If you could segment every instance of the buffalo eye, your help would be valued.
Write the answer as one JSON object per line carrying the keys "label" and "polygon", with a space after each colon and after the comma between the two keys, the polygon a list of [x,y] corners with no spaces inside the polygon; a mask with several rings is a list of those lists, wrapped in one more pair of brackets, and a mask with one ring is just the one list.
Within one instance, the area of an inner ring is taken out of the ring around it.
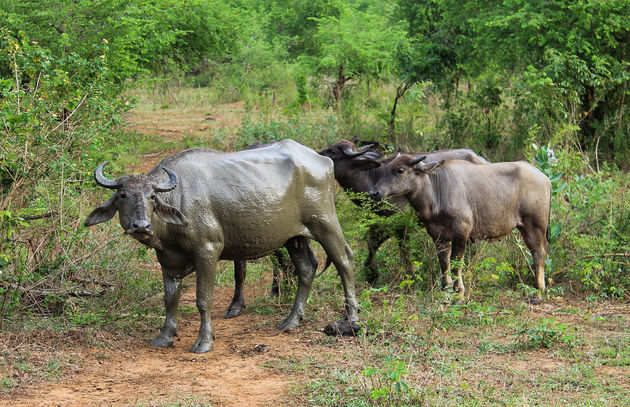
{"label": "buffalo eye", "polygon": [[405,172],[404,168],[400,167],[395,170],[396,175],[401,175]]}
{"label": "buffalo eye", "polygon": [[118,195],[120,196],[118,197],[123,199],[127,197],[126,193],[122,192]]}

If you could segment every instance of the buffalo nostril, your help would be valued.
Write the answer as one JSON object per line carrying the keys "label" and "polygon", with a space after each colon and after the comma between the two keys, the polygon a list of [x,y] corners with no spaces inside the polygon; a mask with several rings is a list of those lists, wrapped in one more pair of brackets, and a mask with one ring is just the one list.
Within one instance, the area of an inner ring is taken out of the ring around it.
{"label": "buffalo nostril", "polygon": [[370,192],[369,193],[372,198],[378,198],[379,196],[379,192],[375,190],[370,190]]}
{"label": "buffalo nostril", "polygon": [[134,222],[132,225],[135,230],[144,231],[149,230],[151,229],[151,225],[149,222],[143,221],[137,221],[139,222]]}

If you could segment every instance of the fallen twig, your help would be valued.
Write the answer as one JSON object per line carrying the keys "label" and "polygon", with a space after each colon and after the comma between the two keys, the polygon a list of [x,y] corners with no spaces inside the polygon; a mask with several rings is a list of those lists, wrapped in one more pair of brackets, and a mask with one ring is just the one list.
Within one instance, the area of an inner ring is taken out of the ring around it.
{"label": "fallen twig", "polygon": [[70,280],[76,282],[83,284],[94,284],[99,285],[105,287],[113,287],[116,285],[115,284],[105,281],[96,280],[92,279],[84,279],[77,277],[71,277]]}
{"label": "fallen twig", "polygon": [[97,291],[84,290],[72,291],[66,290],[58,291],[46,289],[37,289],[19,286],[21,285],[14,283],[5,284],[7,283],[0,283],[0,287],[1,286],[8,289],[30,294],[36,297],[45,297],[53,295],[59,297],[65,298],[66,297],[98,297],[103,295],[108,290],[104,289]]}
{"label": "fallen twig", "polygon": [[51,217],[57,213],[55,212],[48,212],[43,214],[37,215],[27,216],[23,216],[22,219],[27,220],[33,220]]}

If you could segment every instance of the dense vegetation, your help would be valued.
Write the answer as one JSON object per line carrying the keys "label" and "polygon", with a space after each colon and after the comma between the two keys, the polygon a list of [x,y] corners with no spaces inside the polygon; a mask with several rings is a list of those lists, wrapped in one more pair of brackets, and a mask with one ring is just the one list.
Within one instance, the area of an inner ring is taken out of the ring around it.
{"label": "dense vegetation", "polygon": [[[102,228],[87,230],[81,223],[102,192],[93,186],[90,174],[97,163],[110,159],[119,172],[139,152],[138,137],[125,128],[122,114],[132,107],[142,88],[164,96],[165,103],[178,103],[186,94],[177,91],[191,87],[205,90],[216,104],[243,101],[249,113],[237,134],[213,134],[204,139],[186,140],[175,147],[203,145],[221,149],[240,148],[254,141],[269,141],[290,137],[316,149],[342,138],[381,141],[412,151],[469,146],[493,161],[533,160],[553,181],[551,248],[547,266],[550,296],[577,294],[591,298],[630,299],[630,166],[630,88],[630,2],[626,0],[487,1],[279,0],[92,0],[0,1],[0,330],[27,325],[31,315],[62,316],[63,326],[122,323],[108,310],[140,315],[146,311],[143,301],[161,283],[152,278],[149,285],[138,264],[151,255]],[[496,287],[529,293],[532,281],[528,255],[516,233],[507,243],[478,245],[467,257],[469,300]],[[413,214],[406,213],[388,220],[383,228],[405,221],[413,231],[415,276],[402,275],[396,244],[386,246],[380,256],[383,269],[379,285],[411,287],[421,293],[433,289],[437,267],[431,240],[414,225]],[[358,267],[365,257],[363,234],[370,222],[381,222],[340,197],[338,208],[343,227],[357,254]],[[392,360],[379,369],[400,369]],[[113,283],[117,293],[101,296]],[[363,306],[370,305],[368,289]]]}

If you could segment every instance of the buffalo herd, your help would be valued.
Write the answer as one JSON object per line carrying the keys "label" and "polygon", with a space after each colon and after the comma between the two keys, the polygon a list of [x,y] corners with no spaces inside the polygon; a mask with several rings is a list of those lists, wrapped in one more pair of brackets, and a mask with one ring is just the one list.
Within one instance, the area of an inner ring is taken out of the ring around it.
{"label": "buffalo herd", "polygon": [[[359,330],[352,251],[345,239],[335,211],[335,178],[359,205],[359,196],[368,197],[377,215],[388,216],[410,204],[435,244],[442,273],[443,287],[452,287],[462,297],[465,291],[460,266],[466,245],[471,241],[500,239],[518,228],[532,256],[538,294],[529,300],[538,304],[545,287],[544,267],[548,241],[551,188],[549,178],[527,162],[491,163],[468,149],[407,153],[385,158],[370,145],[359,148],[348,140],[339,141],[318,153],[292,140],[284,140],[266,145],[257,143],[248,149],[236,152],[224,152],[203,148],[189,149],[167,157],[145,175],[129,175],[110,180],[103,174],[104,162],[95,169],[94,176],[98,185],[116,191],[109,199],[90,213],[84,224],[89,226],[109,220],[117,213],[124,232],[155,251],[162,270],[166,316],[163,327],[151,343],[158,347],[172,346],[177,328],[177,316],[182,278],[196,271],[196,303],[201,319],[199,332],[190,352],[202,353],[213,349],[214,335],[210,314],[217,261],[232,260],[235,267],[235,293],[225,317],[238,316],[244,307],[242,287],[245,276],[245,261],[274,253],[279,258],[279,248],[286,248],[298,281],[297,292],[292,310],[279,326],[280,331],[296,328],[302,317],[318,264],[309,242],[314,239],[321,245],[327,257],[327,265],[334,264],[343,285],[345,310],[340,320],[332,322],[323,330],[329,334],[353,335]],[[406,248],[406,230],[394,230],[388,233],[372,227],[367,234],[368,257],[366,263],[368,283],[373,283],[378,276],[374,253],[384,241],[395,234]],[[379,205],[386,199],[394,205]]]}

